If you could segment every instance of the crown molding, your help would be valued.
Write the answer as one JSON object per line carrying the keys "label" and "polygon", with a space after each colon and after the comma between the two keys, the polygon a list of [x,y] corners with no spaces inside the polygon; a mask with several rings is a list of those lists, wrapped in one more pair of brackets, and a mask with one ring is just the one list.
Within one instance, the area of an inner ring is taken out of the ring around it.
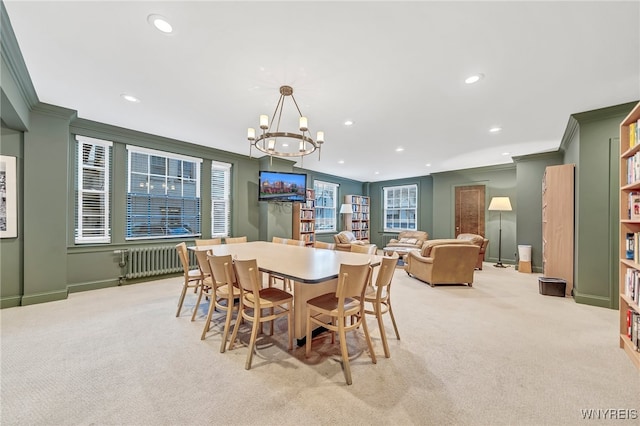
{"label": "crown molding", "polygon": [[20,93],[28,107],[32,108],[39,103],[39,100],[22,55],[3,1],[0,1],[0,52],[2,59],[7,66],[12,77],[19,89]]}

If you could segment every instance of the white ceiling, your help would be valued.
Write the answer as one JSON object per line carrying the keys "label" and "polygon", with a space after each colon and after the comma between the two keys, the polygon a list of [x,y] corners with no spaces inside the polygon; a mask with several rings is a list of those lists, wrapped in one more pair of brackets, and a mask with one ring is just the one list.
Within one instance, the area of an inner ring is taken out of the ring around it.
{"label": "white ceiling", "polygon": [[[280,85],[290,84],[312,131],[324,130],[326,134],[320,162],[315,154],[305,158],[302,167],[361,181],[377,181],[510,162],[512,156],[557,150],[570,114],[640,100],[640,1],[492,2],[337,2],[101,1],[4,1],[36,92],[42,102],[77,110],[79,117],[248,155],[247,127],[258,127],[258,115],[273,113]],[[153,13],[165,16],[176,30],[170,35],[162,34],[146,22]],[[478,84],[466,85],[463,79],[476,72],[486,75]],[[131,105],[119,97],[123,93],[135,94],[142,102]],[[496,135],[487,131],[494,125],[504,129]],[[356,122],[350,129],[342,124],[347,118]]]}

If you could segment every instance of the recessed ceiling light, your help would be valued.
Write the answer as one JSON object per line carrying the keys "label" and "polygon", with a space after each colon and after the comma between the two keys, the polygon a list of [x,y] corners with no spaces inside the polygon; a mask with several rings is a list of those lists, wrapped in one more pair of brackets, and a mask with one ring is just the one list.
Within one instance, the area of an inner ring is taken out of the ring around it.
{"label": "recessed ceiling light", "polygon": [[287,147],[290,145],[287,143],[283,143],[282,145],[283,147]]}
{"label": "recessed ceiling light", "polygon": [[338,163],[340,164],[344,164],[345,161],[343,160],[339,160]]}
{"label": "recessed ceiling light", "polygon": [[346,120],[344,123],[345,126],[351,126],[355,123],[351,120]]}
{"label": "recessed ceiling light", "polygon": [[427,163],[426,166],[427,167],[431,167],[431,163]]}
{"label": "recessed ceiling light", "polygon": [[497,127],[493,127],[488,130],[492,133],[497,133],[501,131],[502,129],[503,128],[499,127],[495,126]]}
{"label": "recessed ceiling light", "polygon": [[139,103],[140,101],[139,99],[134,96],[129,94],[124,93],[120,95],[122,96],[121,97],[129,102],[134,103]]}
{"label": "recessed ceiling light", "polygon": [[503,152],[502,154],[503,156],[507,156],[511,154],[508,152]]}
{"label": "recessed ceiling light", "polygon": [[154,14],[150,14],[147,19],[150,24],[160,31],[166,34],[172,33],[173,30],[171,25],[166,18],[160,15]]}
{"label": "recessed ceiling light", "polygon": [[399,147],[395,149],[396,152],[400,152],[404,151],[404,148],[403,147]]}
{"label": "recessed ceiling light", "polygon": [[469,77],[465,79],[465,83],[468,84],[472,84],[477,82],[481,80],[484,76],[483,74],[474,74],[476,75],[469,76]]}
{"label": "recessed ceiling light", "polygon": [[375,171],[374,174],[377,175],[379,174],[379,171]]}

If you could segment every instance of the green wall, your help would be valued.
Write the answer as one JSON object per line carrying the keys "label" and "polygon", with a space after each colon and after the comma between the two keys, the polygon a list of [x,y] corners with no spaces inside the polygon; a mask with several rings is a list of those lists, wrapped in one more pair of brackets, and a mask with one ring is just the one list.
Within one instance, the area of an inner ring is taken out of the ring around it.
{"label": "green wall", "polygon": [[516,200],[518,207],[516,230],[518,244],[532,245],[532,268],[534,272],[542,273],[542,189],[542,181],[546,166],[562,164],[563,154],[559,152],[545,153],[517,157],[513,158],[516,163]]}
{"label": "green wall", "polygon": [[[515,253],[517,249],[516,228],[516,219],[519,213],[516,195],[516,167],[514,163],[505,165],[470,169],[433,174],[433,234],[432,238],[453,238],[455,234],[455,188],[459,186],[476,185],[485,185],[486,208],[488,208],[491,198],[495,196],[508,196],[511,202],[512,212],[502,212],[502,243],[501,258],[504,263],[515,263]],[[485,211],[485,236],[490,242],[485,255],[485,260],[489,262],[498,262],[500,218],[499,212]]]}
{"label": "green wall", "polygon": [[575,210],[574,292],[576,301],[583,303],[612,308],[616,308],[618,303],[618,243],[619,155],[618,139],[620,124],[636,102],[572,115],[561,146],[566,149],[565,163],[576,163]]}
{"label": "green wall", "polygon": [[[11,306],[15,306],[19,304],[23,293],[23,221],[18,219],[18,238],[7,238],[0,240],[0,308]],[[6,129],[2,126],[0,149],[0,155],[16,157],[16,172],[18,177],[22,176],[23,164],[23,155],[22,151],[23,141],[23,133],[18,131]],[[18,178],[18,194],[17,205],[18,211],[17,217],[21,219],[23,210],[22,196],[23,192],[21,188],[22,184],[22,179]]]}
{"label": "green wall", "polygon": [[385,232],[383,228],[384,223],[383,208],[384,187],[408,185],[416,184],[418,188],[418,202],[419,208],[417,220],[417,226],[418,230],[429,232],[429,238],[433,240],[433,214],[434,210],[433,203],[433,178],[430,176],[421,176],[421,177],[375,182],[369,184],[369,195],[371,199],[370,235],[371,242],[376,244],[380,248],[384,247],[389,240],[396,237],[398,233],[390,232]]}

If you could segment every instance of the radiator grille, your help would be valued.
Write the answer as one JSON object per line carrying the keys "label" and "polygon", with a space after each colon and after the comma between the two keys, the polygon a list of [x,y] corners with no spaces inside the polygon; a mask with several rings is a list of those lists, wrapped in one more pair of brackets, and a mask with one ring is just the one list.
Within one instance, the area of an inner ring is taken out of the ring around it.
{"label": "radiator grille", "polygon": [[[140,278],[182,272],[183,268],[177,253],[175,246],[171,245],[165,246],[157,246],[133,248],[128,250],[128,255],[127,272],[125,276],[127,279]],[[190,251],[189,258],[190,268],[197,267],[197,261],[194,253]]]}

